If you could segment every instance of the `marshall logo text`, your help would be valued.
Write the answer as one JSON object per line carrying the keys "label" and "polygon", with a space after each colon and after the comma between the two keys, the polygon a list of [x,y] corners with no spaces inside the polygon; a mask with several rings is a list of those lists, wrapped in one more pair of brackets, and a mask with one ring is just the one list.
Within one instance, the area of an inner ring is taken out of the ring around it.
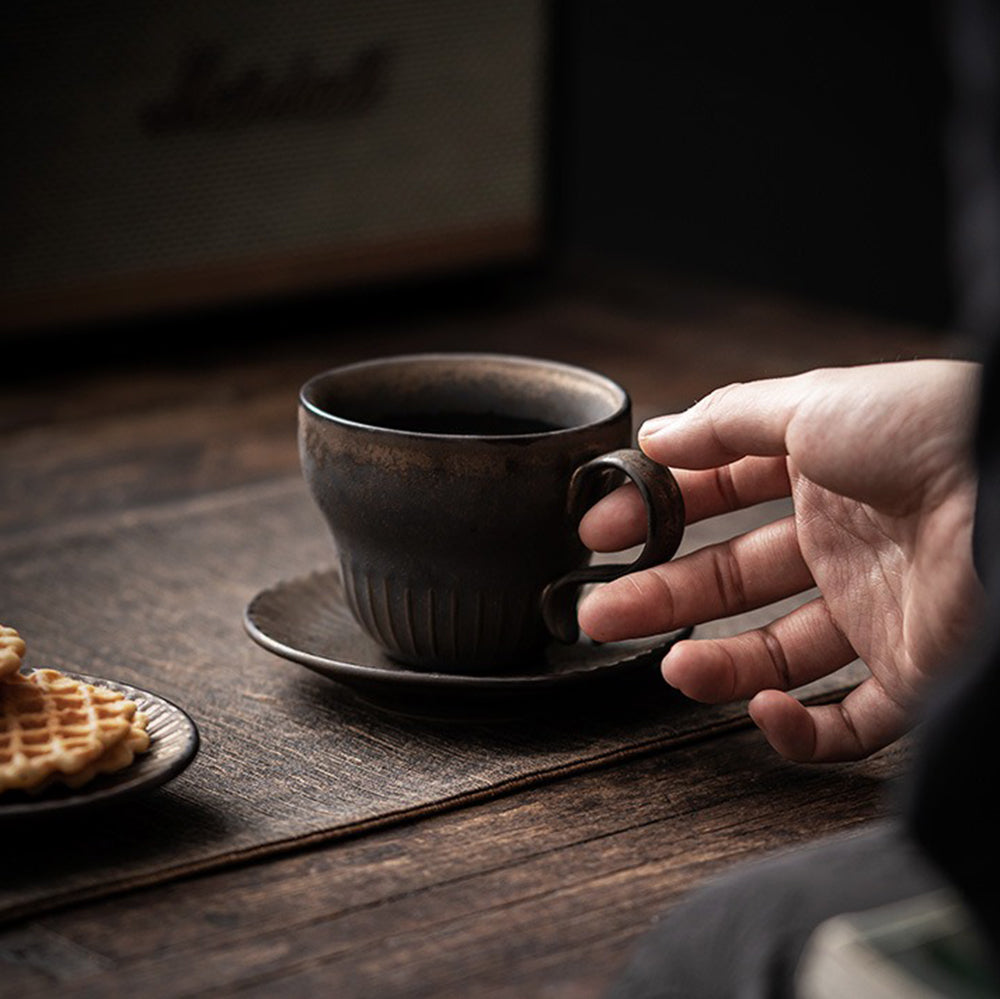
{"label": "marshall logo text", "polygon": [[273,72],[258,63],[227,74],[224,67],[225,53],[223,46],[216,44],[196,49],[180,65],[172,91],[163,99],[141,108],[139,118],[144,128],[154,133],[238,127],[267,120],[316,119],[360,114],[375,106],[385,93],[390,59],[385,48],[374,47],[361,52],[345,70],[337,72],[320,72],[310,58],[298,55],[281,72]]}

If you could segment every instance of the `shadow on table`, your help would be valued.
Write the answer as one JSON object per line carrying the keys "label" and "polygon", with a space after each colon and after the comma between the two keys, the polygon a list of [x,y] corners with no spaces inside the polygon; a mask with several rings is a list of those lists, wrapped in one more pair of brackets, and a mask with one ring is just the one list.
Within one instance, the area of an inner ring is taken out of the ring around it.
{"label": "shadow on table", "polygon": [[[144,794],[141,799],[113,800],[67,814],[49,813],[1,818],[3,841],[16,849],[17,863],[5,865],[0,890],[0,923],[21,916],[25,901],[37,904],[39,883],[50,886],[45,908],[103,894],[108,881],[122,880],[116,891],[175,877],[184,863],[184,853],[196,842],[200,848],[213,844],[222,852],[233,828],[226,814],[200,800],[184,797],[163,788]],[[107,871],[107,878],[95,878],[95,872]]]}

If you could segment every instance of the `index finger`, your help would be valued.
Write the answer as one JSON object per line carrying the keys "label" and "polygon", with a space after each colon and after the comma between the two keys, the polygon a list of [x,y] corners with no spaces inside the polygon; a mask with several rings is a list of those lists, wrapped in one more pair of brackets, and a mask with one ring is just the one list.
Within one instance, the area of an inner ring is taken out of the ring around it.
{"label": "index finger", "polygon": [[715,390],[684,412],[655,418],[643,424],[638,433],[639,445],[648,456],[661,463],[689,469],[703,469],[731,463],[746,456],[777,456],[787,454],[786,431],[800,404],[814,382],[815,371],[799,375],[744,383],[734,383]]}

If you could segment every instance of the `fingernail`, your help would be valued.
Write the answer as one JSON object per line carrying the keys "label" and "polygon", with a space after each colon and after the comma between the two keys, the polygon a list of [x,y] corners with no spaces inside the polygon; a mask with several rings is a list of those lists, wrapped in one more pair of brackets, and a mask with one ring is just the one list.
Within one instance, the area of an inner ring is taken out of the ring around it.
{"label": "fingernail", "polygon": [[640,427],[638,433],[638,440],[641,441],[655,436],[668,429],[676,423],[679,414],[669,414],[650,419],[644,422]]}
{"label": "fingernail", "polygon": [[675,689],[679,689],[678,685],[672,681],[668,673],[671,656],[669,651],[666,656],[661,660],[660,671],[662,679],[670,686]]}
{"label": "fingernail", "polygon": [[753,700],[752,698],[748,708],[748,712],[753,722],[762,732],[766,736],[768,736],[768,729],[762,718],[760,717],[759,712],[754,709],[753,704]]}

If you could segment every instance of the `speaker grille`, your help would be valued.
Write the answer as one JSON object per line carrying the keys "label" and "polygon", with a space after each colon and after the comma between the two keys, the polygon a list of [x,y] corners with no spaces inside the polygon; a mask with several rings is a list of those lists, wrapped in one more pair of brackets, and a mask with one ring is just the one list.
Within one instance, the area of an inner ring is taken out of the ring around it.
{"label": "speaker grille", "polygon": [[0,297],[49,292],[135,275],[281,256],[414,242],[460,233],[534,227],[539,217],[544,23],[542,4],[520,0],[502,3],[441,0],[362,2],[206,0],[155,4],[118,0],[80,4],[45,0],[8,7],[0,83],[8,97],[0,113],[8,150],[0,169]]}

